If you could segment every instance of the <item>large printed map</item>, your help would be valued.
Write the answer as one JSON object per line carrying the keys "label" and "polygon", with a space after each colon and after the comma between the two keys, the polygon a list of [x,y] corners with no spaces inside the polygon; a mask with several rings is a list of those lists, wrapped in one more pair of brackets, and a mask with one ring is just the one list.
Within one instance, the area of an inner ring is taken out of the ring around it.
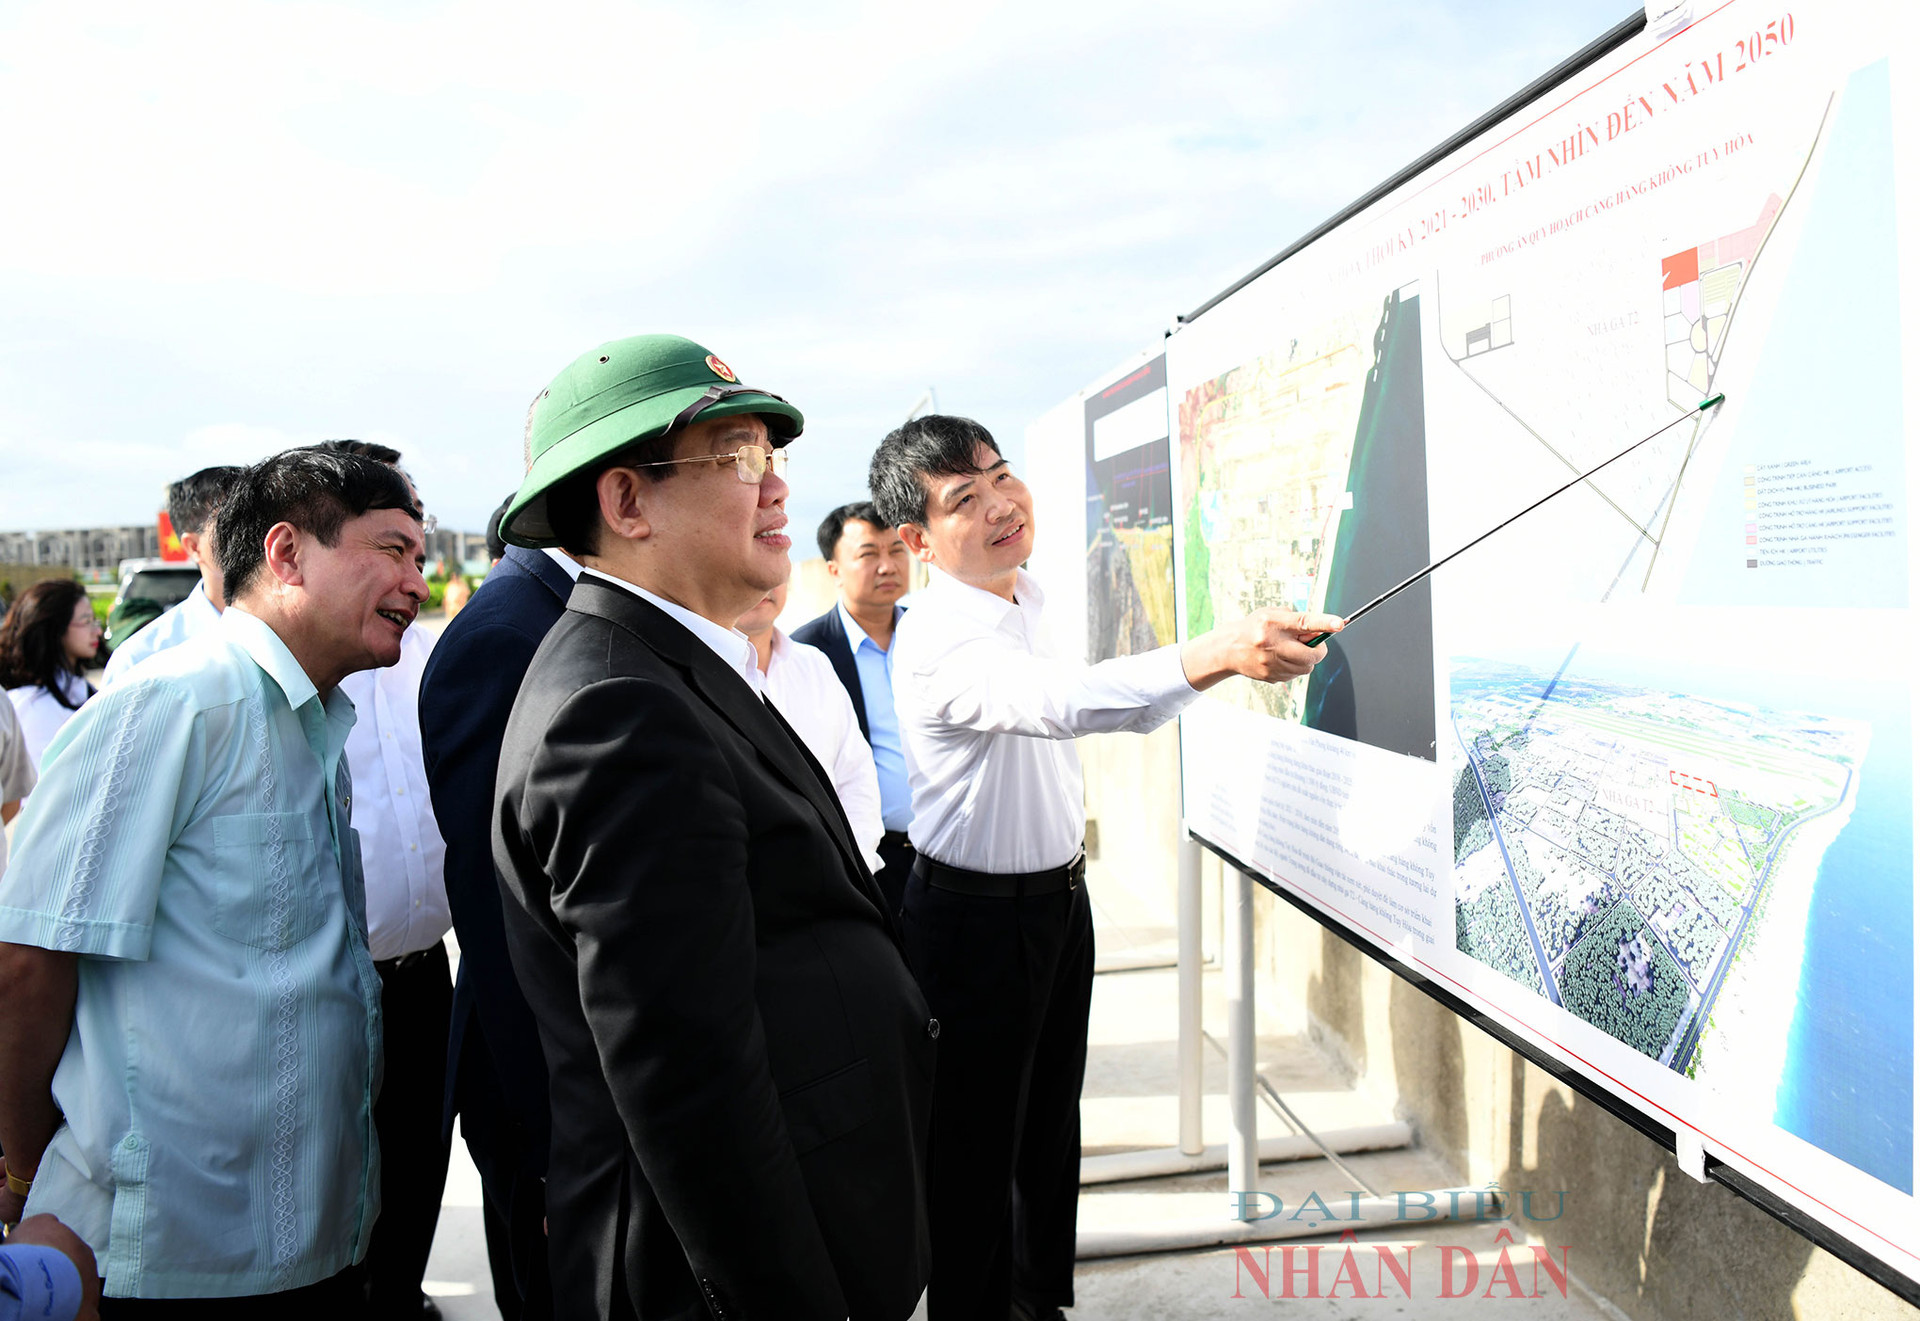
{"label": "large printed map", "polygon": [[[1194,588],[1188,595],[1190,636],[1268,605],[1315,612],[1326,609],[1327,574],[1341,517],[1353,507],[1348,481],[1365,380],[1373,364],[1372,337],[1379,315],[1370,311],[1326,323],[1278,350],[1189,391],[1180,404],[1181,457],[1187,471],[1188,573]],[[1305,685],[1261,685],[1236,678],[1218,689],[1218,698],[1279,719],[1298,720],[1303,712]]]}
{"label": "large printed map", "polygon": [[1484,133],[1182,323],[1166,345],[1169,401],[1178,418],[1175,547],[1183,637],[1267,606],[1342,614],[1470,542],[1435,575],[1333,637],[1313,677],[1286,685],[1222,684],[1188,712],[1182,731],[1184,808],[1194,832],[1343,929],[1666,1127],[1688,1127],[1816,1219],[1839,1207],[1920,1280],[1920,1218],[1913,1215],[1916,1052],[1914,678],[1909,542],[1912,218],[1902,212],[1903,132],[1913,133],[1899,43],[1865,5],[1784,20],[1734,0],[1666,39],[1649,40]]}
{"label": "large printed map", "polygon": [[1691,1074],[1698,1045],[1751,926],[1762,919],[1781,871],[1797,867],[1800,886],[1810,885],[1827,840],[1790,847],[1818,817],[1847,814],[1870,730],[1859,722],[1547,674],[1508,664],[1468,661],[1455,667],[1452,702],[1457,939],[1460,950],[1512,977],[1660,1063]]}
{"label": "large printed map", "polygon": [[[1279,349],[1186,390],[1178,408],[1189,637],[1262,608],[1344,614],[1422,565],[1428,554],[1421,314],[1419,298],[1411,286],[1388,291],[1379,301],[1290,330]],[[1254,713],[1418,757],[1435,757],[1430,597],[1424,584],[1406,593],[1362,634],[1329,642],[1329,657],[1309,679],[1278,686],[1232,678],[1208,695]]]}

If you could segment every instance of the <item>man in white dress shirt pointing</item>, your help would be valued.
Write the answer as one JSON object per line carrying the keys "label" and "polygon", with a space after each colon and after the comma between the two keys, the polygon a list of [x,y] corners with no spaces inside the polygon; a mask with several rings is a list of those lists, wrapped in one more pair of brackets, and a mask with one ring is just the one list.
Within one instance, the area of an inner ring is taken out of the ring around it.
{"label": "man in white dress shirt pointing", "polygon": [[881,441],[868,475],[875,506],[931,571],[931,583],[897,625],[893,662],[895,699],[913,803],[912,842],[917,855],[901,914],[909,961],[943,1030],[936,1084],[929,1180],[934,1265],[928,1298],[930,1321],[1012,1317],[1050,1321],[1071,1304],[1079,1172],[1079,1110],[1094,962],[1091,912],[1084,890],[1082,777],[1072,738],[1095,732],[1147,732],[1176,715],[1203,690],[1236,673],[1271,683],[1305,676],[1326,653],[1304,639],[1343,626],[1338,618],[1270,609],[1182,644],[1089,666],[1053,656],[1042,621],[1043,593],[1021,567],[1033,552],[1033,501],[985,428],[968,419],[935,415],[913,420]]}

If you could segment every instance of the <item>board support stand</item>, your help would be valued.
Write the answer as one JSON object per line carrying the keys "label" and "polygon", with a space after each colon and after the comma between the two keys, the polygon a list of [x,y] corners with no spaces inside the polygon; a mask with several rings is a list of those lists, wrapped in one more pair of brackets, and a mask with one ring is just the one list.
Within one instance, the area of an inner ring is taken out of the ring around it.
{"label": "board support stand", "polygon": [[1177,1061],[1179,1084],[1179,1151],[1189,1157],[1201,1155],[1205,1148],[1202,1116],[1204,1091],[1203,1020],[1203,974],[1201,870],[1202,850],[1197,840],[1183,830],[1178,849],[1177,927],[1178,931],[1178,988]]}
{"label": "board support stand", "polygon": [[[1395,1224],[1403,1217],[1398,1195],[1383,1196],[1340,1161],[1338,1154],[1401,1148],[1412,1144],[1412,1129],[1400,1122],[1316,1135],[1305,1127],[1258,1072],[1254,965],[1253,876],[1237,868],[1228,869],[1222,896],[1224,939],[1220,957],[1227,990],[1228,1095],[1231,1130],[1228,1144],[1205,1147],[1203,1142],[1204,1050],[1210,1039],[1203,1028],[1202,845],[1183,830],[1178,849],[1178,1023],[1179,1147],[1083,1157],[1080,1172],[1083,1186],[1206,1172],[1226,1167],[1228,1189],[1242,1193],[1256,1192],[1260,1163],[1325,1157],[1371,1195],[1357,1206],[1356,1223],[1363,1227]],[[1275,1218],[1262,1198],[1238,1196],[1229,1217],[1168,1220],[1116,1229],[1080,1229],[1076,1254],[1079,1260],[1321,1236],[1332,1232],[1325,1224]],[[1260,1092],[1296,1131],[1295,1136],[1260,1140],[1257,1133]],[[1446,1207],[1434,1219],[1458,1218],[1461,1201],[1484,1190],[1455,1189],[1429,1193],[1423,1207]]]}
{"label": "board support stand", "polygon": [[[1227,1150],[1229,1191],[1250,1192],[1258,1188],[1258,1148],[1256,1094],[1253,881],[1246,873],[1235,868],[1228,879],[1223,904],[1225,912],[1225,946],[1223,953],[1227,1000],[1227,1061],[1230,1128]],[[1251,1219],[1258,1212],[1241,1197],[1235,1214],[1237,1219]]]}

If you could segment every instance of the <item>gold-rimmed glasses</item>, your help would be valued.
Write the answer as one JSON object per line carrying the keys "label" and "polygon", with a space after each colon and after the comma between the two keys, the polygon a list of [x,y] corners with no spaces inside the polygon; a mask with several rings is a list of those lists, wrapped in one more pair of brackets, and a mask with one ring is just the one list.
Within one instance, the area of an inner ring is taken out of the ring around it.
{"label": "gold-rimmed glasses", "polygon": [[759,485],[770,469],[778,477],[784,477],[787,455],[783,448],[770,449],[762,445],[749,443],[730,453],[697,456],[627,466],[646,468],[689,463],[733,463],[738,479],[744,484]]}

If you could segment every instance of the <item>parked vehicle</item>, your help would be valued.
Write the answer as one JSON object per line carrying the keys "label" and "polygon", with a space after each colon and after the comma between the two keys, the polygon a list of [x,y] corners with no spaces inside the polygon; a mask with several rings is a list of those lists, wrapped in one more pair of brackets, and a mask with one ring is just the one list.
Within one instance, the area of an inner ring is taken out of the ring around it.
{"label": "parked vehicle", "polygon": [[122,560],[119,571],[119,590],[110,609],[106,625],[105,640],[108,647],[116,647],[166,610],[181,602],[191,593],[201,576],[198,566],[191,562],[178,562],[152,558]]}

